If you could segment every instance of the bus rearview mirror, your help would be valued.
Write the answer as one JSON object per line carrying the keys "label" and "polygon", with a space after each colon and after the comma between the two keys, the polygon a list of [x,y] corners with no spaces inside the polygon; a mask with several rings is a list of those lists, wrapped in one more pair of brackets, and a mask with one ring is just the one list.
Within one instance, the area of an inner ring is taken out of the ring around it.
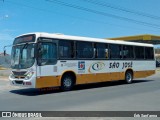
{"label": "bus rearview mirror", "polygon": [[6,56],[6,50],[4,50],[4,56]]}

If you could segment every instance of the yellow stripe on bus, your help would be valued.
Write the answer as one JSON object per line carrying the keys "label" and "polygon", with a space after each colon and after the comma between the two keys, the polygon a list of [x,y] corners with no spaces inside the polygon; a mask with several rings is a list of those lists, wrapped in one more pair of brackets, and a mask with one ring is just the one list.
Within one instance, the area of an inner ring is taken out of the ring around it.
{"label": "yellow stripe on bus", "polygon": [[[113,72],[111,73],[104,73],[88,74],[77,74],[76,76],[77,80],[76,78],[76,84],[80,84],[93,83],[109,81],[120,80],[124,80],[125,78],[125,72]],[[53,87],[60,86],[61,84],[61,76],[42,76],[44,77],[37,78],[36,83],[36,88]],[[155,70],[150,70],[148,71],[134,71],[133,75],[135,75],[132,77],[137,78],[141,78],[149,76],[153,74],[155,74]]]}
{"label": "yellow stripe on bus", "polygon": [[155,74],[155,70],[151,70],[147,71],[135,71],[134,74],[134,78],[141,78],[149,76]]}
{"label": "yellow stripe on bus", "polygon": [[42,76],[44,77],[40,77],[36,79],[36,88],[43,88],[47,87],[60,86],[60,79],[59,78],[61,77],[57,76]]}

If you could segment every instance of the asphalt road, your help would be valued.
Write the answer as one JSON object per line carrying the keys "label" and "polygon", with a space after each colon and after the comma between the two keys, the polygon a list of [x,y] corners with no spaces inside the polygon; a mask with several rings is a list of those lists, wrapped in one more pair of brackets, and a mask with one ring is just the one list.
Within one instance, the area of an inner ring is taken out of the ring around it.
{"label": "asphalt road", "polygon": [[133,84],[125,84],[119,81],[113,82],[109,82],[97,84],[93,84],[77,86],[72,91],[66,92],[61,92],[60,90],[56,89],[40,91],[39,90],[10,86],[7,79],[0,78],[0,111],[160,111],[160,70],[155,75],[145,78],[134,80]]}

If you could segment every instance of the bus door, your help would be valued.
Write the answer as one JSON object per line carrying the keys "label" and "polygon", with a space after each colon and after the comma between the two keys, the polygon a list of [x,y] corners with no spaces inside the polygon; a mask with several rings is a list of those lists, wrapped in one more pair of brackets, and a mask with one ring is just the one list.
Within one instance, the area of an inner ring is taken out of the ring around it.
{"label": "bus door", "polygon": [[[49,87],[54,86],[59,83],[55,80],[58,73],[57,64],[56,65],[57,61],[57,41],[52,41],[50,42],[40,42],[38,43],[37,52],[37,74],[36,87],[38,88],[45,87]],[[43,41],[45,41],[44,39]]]}

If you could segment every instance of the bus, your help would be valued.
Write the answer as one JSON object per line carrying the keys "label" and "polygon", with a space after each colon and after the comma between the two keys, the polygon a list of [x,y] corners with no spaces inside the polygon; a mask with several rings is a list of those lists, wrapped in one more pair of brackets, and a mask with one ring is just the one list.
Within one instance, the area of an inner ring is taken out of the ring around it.
{"label": "bus", "polygon": [[11,57],[11,67],[12,69],[9,78],[11,85],[28,87],[31,88],[39,88],[60,87],[64,91],[70,90],[76,85],[102,82],[123,80],[127,83],[132,83],[133,79],[138,78],[143,78],[155,74],[155,68],[156,70],[154,51],[155,51],[153,45],[149,44],[142,43],[128,42],[123,41],[94,38],[76,36],[72,36],[60,34],[45,33],[41,32],[34,33],[30,33],[21,35],[15,38],[12,46]]}

